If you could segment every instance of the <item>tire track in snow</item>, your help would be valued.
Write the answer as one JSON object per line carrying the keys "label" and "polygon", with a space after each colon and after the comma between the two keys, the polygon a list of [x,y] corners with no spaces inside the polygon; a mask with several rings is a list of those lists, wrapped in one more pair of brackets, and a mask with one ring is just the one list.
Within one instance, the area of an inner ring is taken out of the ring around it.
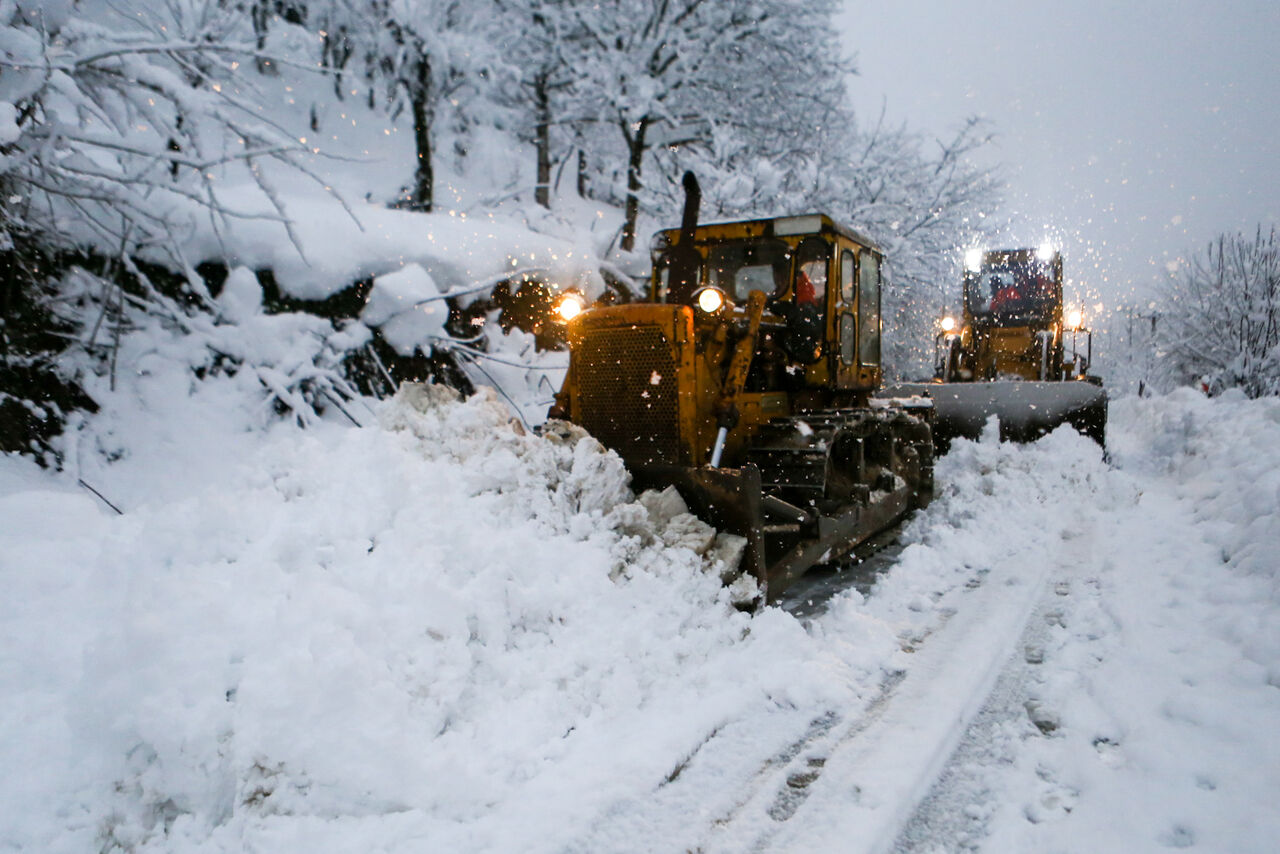
{"label": "tire track in snow", "polygon": [[[920,650],[887,714],[827,763],[821,788],[787,826],[769,834],[759,851],[836,850],[872,854],[893,851],[955,851],[957,829],[981,833],[981,810],[965,825],[962,796],[973,792],[957,782],[958,752],[963,746],[980,750],[980,724],[1013,720],[1038,735],[1056,725],[1052,710],[1033,706],[1028,674],[1042,657],[1052,626],[1062,620],[1071,586],[1063,582],[1094,562],[1099,484],[1091,476],[1091,463],[1075,474],[1058,481],[1049,469],[1027,471],[1042,493],[1026,515],[1018,514],[1022,535],[1006,541],[1012,548],[996,561],[982,583]],[[1045,778],[1042,786],[1060,808],[1069,810],[1071,793]],[[952,784],[957,797],[945,805],[938,797]],[[930,827],[929,820],[946,818]]]}
{"label": "tire track in snow", "polygon": [[[770,813],[780,817],[794,810],[807,794],[807,784],[814,779],[832,745],[850,738],[849,728],[860,729],[878,712],[903,676],[901,672],[889,674],[860,716],[849,720],[838,710],[777,710],[761,719],[727,720],[712,728],[643,799],[627,798],[612,805],[593,820],[587,833],[572,843],[565,851],[633,850],[635,835],[618,828],[631,828],[637,833],[652,833],[655,826],[687,825],[711,829],[731,823],[740,812],[769,796],[775,799]],[[897,540],[902,528],[900,524],[854,552],[853,556],[802,578],[779,606],[805,622],[819,618],[835,595],[847,589],[856,589],[868,596],[876,579],[891,569],[903,547]],[[709,788],[723,783],[725,775],[742,780],[713,808],[697,809],[689,805],[706,802]],[[699,844],[680,844],[692,851],[700,850]],[[796,723],[808,717],[802,728]]]}
{"label": "tire track in snow", "polygon": [[[1031,617],[1013,655],[999,675],[994,688],[968,728],[934,784],[893,844],[893,853],[972,851],[980,847],[991,817],[1002,795],[993,789],[989,777],[992,768],[1013,762],[1024,739],[1051,736],[1058,724],[1054,711],[1039,704],[1036,697],[1037,669],[1043,662],[1052,627],[1061,624],[1063,607],[1057,598],[1074,594],[1069,583],[1060,580],[1052,585],[1053,594],[1043,598]],[[1040,801],[1045,811],[1070,812],[1074,793],[1042,775]],[[1041,821],[1043,816],[1027,814],[1030,821]]]}
{"label": "tire track in snow", "polygon": [[[1060,558],[1023,633],[988,698],[974,718],[935,783],[901,831],[893,847],[894,854],[909,854],[916,851],[942,852],[974,850],[981,846],[992,814],[999,804],[1000,793],[991,789],[991,768],[1012,762],[1025,739],[1051,736],[1059,724],[1054,710],[1041,704],[1038,688],[1047,649],[1054,645],[1053,630],[1069,621],[1079,598],[1095,601],[1100,597],[1097,580],[1089,571],[1097,564],[1098,512],[1097,508],[1082,513],[1077,530],[1064,530],[1063,537],[1069,537],[1071,560]],[[1027,820],[1034,823],[1046,819],[1048,813],[1068,814],[1077,793],[1057,784],[1048,771],[1040,775],[1039,809],[1027,806]],[[1074,584],[1084,567],[1085,580]]]}
{"label": "tire track in snow", "polygon": [[[1035,554],[1021,549],[994,566],[981,583],[957,591],[956,607],[949,617],[912,648],[910,665],[869,711],[834,738],[817,774],[803,785],[806,794],[794,808],[771,812],[772,802],[741,811],[732,822],[716,828],[713,838],[696,850],[707,852],[825,850],[872,852],[888,850],[946,763],[969,724],[985,702],[1041,595],[1049,569]],[[786,802],[786,794],[775,794],[776,802]]]}

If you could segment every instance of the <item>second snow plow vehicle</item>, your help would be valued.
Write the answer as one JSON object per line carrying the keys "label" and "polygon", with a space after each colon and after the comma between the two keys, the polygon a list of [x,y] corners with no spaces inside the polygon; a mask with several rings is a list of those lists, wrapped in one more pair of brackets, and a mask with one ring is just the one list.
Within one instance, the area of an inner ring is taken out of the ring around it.
{"label": "second snow plow vehicle", "polygon": [[578,423],[627,462],[637,489],[675,486],[694,513],[726,532],[746,538],[743,569],[756,579],[762,600],[775,600],[789,583],[813,565],[836,558],[930,500],[933,483],[933,452],[927,400],[912,405],[869,400],[880,381],[880,298],[882,254],[868,239],[822,215],[697,225],[697,183],[687,174],[684,225],[655,235],[651,302],[589,309],[568,321],[570,367],[551,414]]}
{"label": "second snow plow vehicle", "polygon": [[962,318],[944,317],[938,339],[935,382],[903,384],[889,389],[887,394],[927,394],[933,399],[936,412],[935,433],[941,450],[950,439],[959,436],[978,438],[990,416],[997,416],[1003,440],[1031,441],[1066,422],[1104,446],[1108,402],[1098,377],[1089,373],[1091,358],[1091,333],[1084,328],[1080,311],[1063,312],[1063,261],[1060,252],[1047,246],[1036,249],[972,250],[965,260]]}

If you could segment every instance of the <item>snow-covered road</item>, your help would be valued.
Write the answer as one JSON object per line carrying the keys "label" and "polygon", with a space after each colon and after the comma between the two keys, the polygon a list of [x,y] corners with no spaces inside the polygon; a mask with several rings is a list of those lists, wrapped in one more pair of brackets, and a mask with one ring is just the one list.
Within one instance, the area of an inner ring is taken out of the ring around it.
{"label": "snow-covered road", "polygon": [[1227,852],[1272,851],[1280,826],[1274,804],[1280,777],[1280,736],[1276,728],[1280,673],[1280,621],[1276,616],[1280,489],[1273,434],[1280,413],[1272,402],[1210,401],[1183,391],[1160,401],[1122,400],[1116,414],[1124,429],[1111,444],[1117,465],[1099,484],[1071,546],[1076,558],[1050,578],[1055,594],[1041,605],[1001,684],[902,842],[901,850],[1078,851],[1156,851],[1177,848]]}
{"label": "snow-covered road", "polygon": [[902,552],[867,597],[851,589],[805,621],[774,608],[749,618],[728,606],[697,530],[627,499],[621,467],[586,442],[548,442],[525,434],[492,398],[388,405],[378,427],[244,432],[257,413],[232,407],[234,378],[211,381],[188,397],[164,394],[159,370],[118,393],[115,414],[81,437],[125,452],[112,467],[86,460],[79,473],[126,511],[119,517],[82,489],[12,458],[0,461],[0,572],[8,593],[0,607],[0,689],[5,695],[0,762],[26,771],[0,781],[0,845],[24,851],[925,851],[1270,851],[1280,834],[1280,635],[1277,582],[1280,410],[1275,401],[1208,400],[1191,393],[1113,403],[1110,465],[1092,443],[1064,429],[1031,446],[961,442],[938,464],[939,498],[905,528]]}

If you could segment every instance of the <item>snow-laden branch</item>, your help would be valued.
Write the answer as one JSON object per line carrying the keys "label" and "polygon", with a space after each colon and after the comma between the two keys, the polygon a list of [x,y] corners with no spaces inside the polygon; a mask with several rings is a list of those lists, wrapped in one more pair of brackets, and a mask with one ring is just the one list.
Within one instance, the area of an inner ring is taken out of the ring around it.
{"label": "snow-laden branch", "polygon": [[[56,30],[32,24],[9,4],[0,5],[0,23],[7,35],[0,68],[14,83],[8,89],[17,117],[6,133],[0,171],[6,194],[22,201],[21,206],[7,205],[1,223],[5,230],[26,230],[78,245],[87,241],[109,254],[167,245],[166,253],[175,257],[182,254],[174,230],[191,217],[192,206],[204,210],[220,240],[227,220],[238,219],[280,222],[300,255],[304,251],[267,167],[271,163],[303,175],[336,197],[327,182],[307,164],[318,153],[264,113],[261,104],[238,93],[249,84],[238,71],[243,63],[267,56],[253,43],[244,15],[212,0],[157,5],[120,0],[113,10],[122,20],[120,30],[72,13]],[[224,205],[216,185],[231,168],[241,169],[259,190],[270,211]]]}

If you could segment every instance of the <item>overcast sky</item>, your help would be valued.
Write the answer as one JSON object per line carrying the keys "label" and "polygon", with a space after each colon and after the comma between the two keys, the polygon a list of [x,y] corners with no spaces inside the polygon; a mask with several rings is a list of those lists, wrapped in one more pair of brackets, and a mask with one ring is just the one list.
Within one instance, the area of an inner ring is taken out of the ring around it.
{"label": "overcast sky", "polygon": [[864,121],[873,121],[883,104],[890,120],[942,137],[970,114],[989,118],[997,138],[988,156],[1004,166],[1008,182],[1009,245],[1037,245],[1047,234],[1063,244],[1071,295],[1101,299],[1109,310],[1144,294],[1174,258],[1202,247],[1215,233],[1280,223],[1280,0],[987,0],[981,3],[968,0],[846,0],[845,30],[860,71],[850,88]]}

